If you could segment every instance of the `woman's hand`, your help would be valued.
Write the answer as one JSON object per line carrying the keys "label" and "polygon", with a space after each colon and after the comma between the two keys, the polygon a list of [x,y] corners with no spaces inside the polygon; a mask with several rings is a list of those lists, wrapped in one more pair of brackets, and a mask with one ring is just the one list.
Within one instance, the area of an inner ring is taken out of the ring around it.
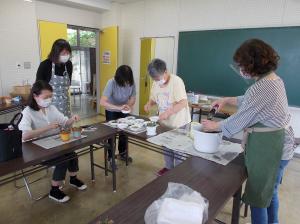
{"label": "woman's hand", "polygon": [[73,115],[71,118],[72,121],[75,122],[79,121],[80,119],[79,115]]}
{"label": "woman's hand", "polygon": [[131,111],[131,107],[130,106],[126,104],[126,105],[121,106],[121,112],[122,110],[127,111]]}
{"label": "woman's hand", "polygon": [[208,132],[220,131],[220,123],[218,122],[208,120],[204,120],[200,123],[203,125],[203,131]]}
{"label": "woman's hand", "polygon": [[159,116],[159,120],[167,120],[172,114],[170,109],[167,110],[161,114]]}
{"label": "woman's hand", "polygon": [[56,129],[60,127],[58,126],[60,126],[58,122],[52,122],[54,123],[50,123],[46,128],[48,130]]}
{"label": "woman's hand", "polygon": [[151,106],[149,102],[144,106],[144,111],[148,113],[151,109]]}
{"label": "woman's hand", "polygon": [[222,109],[227,103],[227,102],[226,98],[223,98],[219,99],[215,101],[211,104],[212,108],[217,107],[218,107],[218,110]]}

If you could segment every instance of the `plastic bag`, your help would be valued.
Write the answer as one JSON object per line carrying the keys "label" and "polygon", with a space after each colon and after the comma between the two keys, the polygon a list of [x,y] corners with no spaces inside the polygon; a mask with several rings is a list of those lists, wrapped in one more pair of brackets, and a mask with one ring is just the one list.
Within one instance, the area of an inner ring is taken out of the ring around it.
{"label": "plastic bag", "polygon": [[[181,218],[191,219],[192,217],[199,218],[199,214],[188,214],[186,213],[190,212],[195,211],[200,211],[196,209],[202,208],[203,214],[200,214],[203,218],[202,219],[202,223],[206,222],[208,218],[208,210],[209,204],[208,200],[204,198],[201,194],[195,191],[189,187],[185,185],[177,183],[172,183],[170,182],[166,191],[160,198],[152,203],[147,209],[144,218],[146,224],[156,224],[171,223],[169,218],[169,221],[163,221],[168,219],[162,218],[162,216],[169,216],[171,219],[177,216]],[[177,213],[171,214],[173,209]],[[186,209],[189,212],[185,213],[184,213]],[[184,209],[178,209],[179,207]],[[168,212],[165,211],[168,210]]]}

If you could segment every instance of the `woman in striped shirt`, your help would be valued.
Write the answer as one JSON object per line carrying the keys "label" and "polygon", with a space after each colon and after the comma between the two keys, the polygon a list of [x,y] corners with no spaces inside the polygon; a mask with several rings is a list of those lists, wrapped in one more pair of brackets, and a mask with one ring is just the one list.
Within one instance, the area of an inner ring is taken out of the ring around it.
{"label": "woman in striped shirt", "polygon": [[[278,198],[278,188],[283,175],[284,169],[293,156],[294,152],[294,136],[293,131],[290,125],[291,116],[289,112],[287,98],[284,84],[282,80],[275,72],[278,63],[279,57],[273,48],[261,40],[256,39],[252,39],[243,43],[237,50],[234,56],[234,60],[239,67],[241,76],[246,79],[254,79],[255,83],[247,90],[244,96],[223,98],[215,102],[212,106],[218,105],[220,110],[225,104],[238,105],[238,112],[222,122],[207,121],[203,121],[205,131],[222,131],[224,136],[231,137],[235,134],[243,130],[248,130],[252,127],[250,134],[246,140],[245,158],[248,175],[248,180],[244,196],[251,208],[251,217],[252,223],[257,224],[279,223],[278,216],[279,201]],[[250,183],[255,182],[251,188],[259,188],[251,199],[247,198],[251,193],[250,187]],[[267,171],[265,176],[261,176],[260,172],[267,170],[274,165],[275,172]],[[270,191],[270,198],[261,200],[251,200],[261,194],[259,197],[264,198]],[[280,141],[280,130],[282,130],[282,141]],[[263,178],[271,181],[269,182],[263,182]],[[260,130],[257,126],[263,127]],[[271,188],[268,192],[267,187]],[[270,151],[266,151],[269,147]],[[276,152],[280,153],[276,156]],[[260,178],[256,179],[260,174]],[[277,152],[275,148],[279,149]]]}

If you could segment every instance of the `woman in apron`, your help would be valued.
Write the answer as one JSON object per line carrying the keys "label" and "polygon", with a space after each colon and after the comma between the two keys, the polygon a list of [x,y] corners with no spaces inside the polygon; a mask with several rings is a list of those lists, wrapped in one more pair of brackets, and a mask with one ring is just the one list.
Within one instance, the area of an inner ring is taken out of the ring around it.
{"label": "woman in apron", "polygon": [[53,89],[53,97],[52,104],[62,113],[67,117],[71,117],[70,103],[69,90],[71,83],[73,66],[70,60],[71,50],[70,44],[66,40],[62,39],[59,39],[54,42],[50,53],[47,59],[41,62],[37,72],[36,81],[41,80],[45,81],[51,85]]}
{"label": "woman in apron", "polygon": [[251,206],[251,219],[253,224],[260,224],[279,223],[278,212],[279,207],[278,190],[285,168],[294,155],[294,136],[293,131],[290,125],[291,116],[288,108],[288,102],[283,81],[275,72],[279,60],[279,56],[271,46],[260,40],[254,38],[243,43],[236,51],[234,56],[234,60],[238,67],[240,75],[245,79],[253,79],[255,82],[246,92],[243,96],[223,98],[214,102],[212,106],[218,105],[220,110],[225,104],[237,105],[239,111],[227,119],[220,122],[208,121],[203,121],[205,131],[222,131],[224,136],[231,137],[241,131],[244,131],[243,145],[245,150],[245,164],[247,169],[248,177],[245,190],[243,197],[243,201]]}

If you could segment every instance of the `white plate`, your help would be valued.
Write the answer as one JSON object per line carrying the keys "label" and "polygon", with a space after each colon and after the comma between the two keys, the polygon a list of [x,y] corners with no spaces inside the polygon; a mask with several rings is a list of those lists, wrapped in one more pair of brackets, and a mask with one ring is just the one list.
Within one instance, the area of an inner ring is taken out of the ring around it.
{"label": "white plate", "polygon": [[127,125],[132,125],[136,124],[135,120],[127,120],[125,123],[129,124]]}
{"label": "white plate", "polygon": [[122,110],[120,111],[124,114],[128,114],[132,111],[130,110]]}
{"label": "white plate", "polygon": [[144,130],[147,130],[142,126],[132,125],[134,126],[130,126],[129,129],[136,132]]}
{"label": "white plate", "polygon": [[145,126],[144,125],[143,123],[136,123],[133,125],[130,126],[132,127],[133,126],[141,128]]}
{"label": "white plate", "polygon": [[128,127],[128,124],[124,123],[120,123],[116,126],[120,129],[124,129]]}
{"label": "white plate", "polygon": [[118,123],[118,122],[114,120],[115,121],[111,121],[107,122],[110,123],[108,124],[114,127],[117,127]]}
{"label": "white plate", "polygon": [[131,120],[135,120],[135,117],[133,116],[129,116],[124,119]]}
{"label": "white plate", "polygon": [[143,119],[136,119],[136,121],[135,119],[136,123],[144,123],[145,120]]}
{"label": "white plate", "polygon": [[159,116],[153,116],[149,118],[151,120],[149,121],[158,122],[159,120]]}
{"label": "white plate", "polygon": [[119,123],[126,123],[127,121],[127,119],[123,118],[121,118],[116,121]]}

